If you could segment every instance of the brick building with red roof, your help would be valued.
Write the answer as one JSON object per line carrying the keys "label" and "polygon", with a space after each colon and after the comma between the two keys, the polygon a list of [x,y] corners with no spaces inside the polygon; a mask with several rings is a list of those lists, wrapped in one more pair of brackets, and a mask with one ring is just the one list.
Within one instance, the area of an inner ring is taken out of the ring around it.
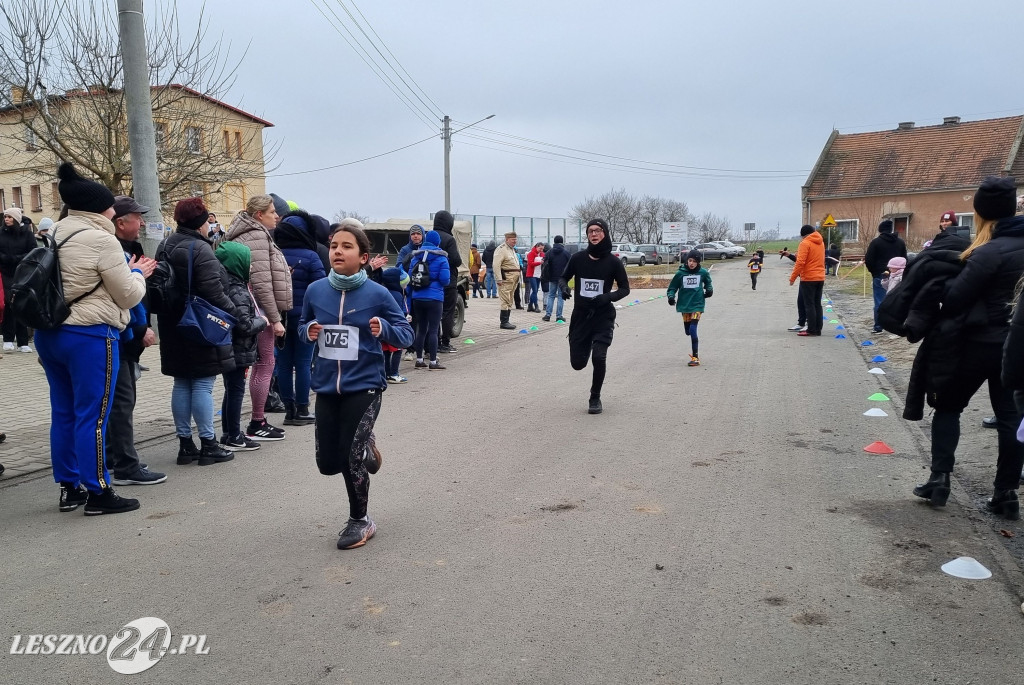
{"label": "brick building with red roof", "polygon": [[917,127],[911,122],[900,123],[896,129],[847,135],[833,131],[802,189],[803,221],[818,226],[831,214],[844,236],[844,243],[867,243],[876,235],[878,222],[891,218],[897,231],[913,250],[936,234],[939,217],[946,211],[956,211],[961,227],[968,229],[974,226],[973,195],[983,178],[990,175],[1010,175],[1018,179],[1018,187],[1024,184],[1024,158],[1021,147],[1024,130],[1024,116],[963,122],[957,117],[947,117],[941,125]]}

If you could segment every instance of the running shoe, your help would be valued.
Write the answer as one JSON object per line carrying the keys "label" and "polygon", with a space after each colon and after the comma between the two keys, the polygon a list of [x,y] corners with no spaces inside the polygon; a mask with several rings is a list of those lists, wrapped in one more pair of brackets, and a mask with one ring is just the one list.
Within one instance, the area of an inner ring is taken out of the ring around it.
{"label": "running shoe", "polygon": [[285,439],[285,431],[273,426],[264,418],[261,422],[251,421],[245,432],[246,436],[252,440],[261,442],[264,441],[279,441]]}
{"label": "running shoe", "polygon": [[339,550],[354,549],[365,545],[368,540],[373,537],[376,531],[376,524],[367,516],[365,520],[349,519],[344,530],[340,532],[337,544]]}

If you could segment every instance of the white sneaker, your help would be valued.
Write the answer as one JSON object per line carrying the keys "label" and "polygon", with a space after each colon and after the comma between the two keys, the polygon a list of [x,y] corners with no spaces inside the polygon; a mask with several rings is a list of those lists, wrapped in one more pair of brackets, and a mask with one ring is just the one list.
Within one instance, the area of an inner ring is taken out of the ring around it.
{"label": "white sneaker", "polygon": [[802,332],[806,332],[808,330],[808,326],[806,325],[805,325],[799,329],[801,333]]}
{"label": "white sneaker", "polygon": [[798,331],[806,329],[804,328],[806,327],[802,327],[798,324],[787,328],[789,329],[786,330],[795,332]]}
{"label": "white sneaker", "polygon": [[13,351],[17,348],[16,347],[15,343],[7,342],[6,341],[3,345],[3,350],[6,351]]}
{"label": "white sneaker", "polygon": [[403,361],[414,361],[415,358],[414,353],[410,352],[406,352],[403,357]]}
{"label": "white sneaker", "polygon": [[29,346],[25,345],[26,346],[21,346],[19,349],[20,352],[25,353],[32,353],[33,351]]}

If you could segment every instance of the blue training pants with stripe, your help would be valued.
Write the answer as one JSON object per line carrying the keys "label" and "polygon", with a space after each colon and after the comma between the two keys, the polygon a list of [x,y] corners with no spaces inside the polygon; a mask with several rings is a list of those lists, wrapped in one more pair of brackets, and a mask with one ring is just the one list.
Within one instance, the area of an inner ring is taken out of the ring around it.
{"label": "blue training pants with stripe", "polygon": [[50,449],[54,478],[57,483],[83,484],[91,493],[99,493],[110,485],[110,478],[104,462],[106,425],[110,412],[119,363],[117,330],[105,324],[91,326],[63,326],[51,331],[38,330],[35,334],[36,347],[49,384],[51,412]]}

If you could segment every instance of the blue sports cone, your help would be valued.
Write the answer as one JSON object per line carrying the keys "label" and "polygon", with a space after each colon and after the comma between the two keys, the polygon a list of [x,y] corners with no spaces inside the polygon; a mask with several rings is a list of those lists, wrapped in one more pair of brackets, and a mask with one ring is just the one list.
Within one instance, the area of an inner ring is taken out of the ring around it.
{"label": "blue sports cone", "polygon": [[836,339],[846,339],[846,337],[845,335],[840,333],[835,336]]}
{"label": "blue sports cone", "polygon": [[871,362],[875,363],[879,363],[886,362],[887,358],[881,355],[878,355],[871,359]]}
{"label": "blue sports cone", "polygon": [[866,347],[868,346],[872,346],[875,344],[870,340],[866,340],[861,343],[861,345]]}

